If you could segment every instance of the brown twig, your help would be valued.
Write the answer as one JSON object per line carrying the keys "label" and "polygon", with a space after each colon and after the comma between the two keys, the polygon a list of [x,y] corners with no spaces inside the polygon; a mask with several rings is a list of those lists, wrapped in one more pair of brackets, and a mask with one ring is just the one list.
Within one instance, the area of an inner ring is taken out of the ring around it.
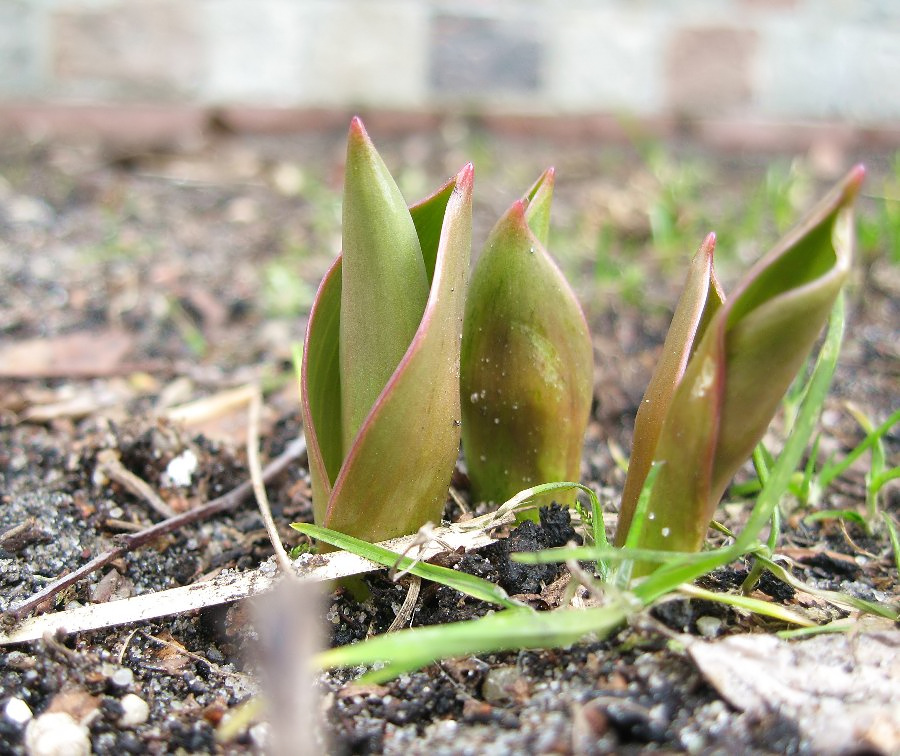
{"label": "brown twig", "polygon": [[[247,480],[236,488],[204,505],[159,522],[139,532],[118,537],[118,545],[91,560],[76,570],[58,579],[11,610],[11,615],[19,620],[37,606],[88,575],[129,552],[142,547],[161,536],[193,523],[204,520],[217,514],[234,508],[246,499],[253,491],[252,481]],[[290,444],[281,455],[268,464],[263,471],[263,478],[267,482],[279,475],[290,464],[304,455],[306,451],[305,438],[301,436]]]}
{"label": "brown twig", "polygon": [[124,466],[117,451],[110,449],[104,449],[98,453],[97,458],[98,468],[108,479],[120,485],[129,493],[138,498],[144,500],[155,512],[169,520],[177,514],[153,489],[148,483]]}
{"label": "brown twig", "polygon": [[421,578],[414,575],[411,577],[407,593],[403,603],[397,612],[394,619],[386,632],[393,632],[407,625],[411,620],[415,605],[419,595],[421,586]]}

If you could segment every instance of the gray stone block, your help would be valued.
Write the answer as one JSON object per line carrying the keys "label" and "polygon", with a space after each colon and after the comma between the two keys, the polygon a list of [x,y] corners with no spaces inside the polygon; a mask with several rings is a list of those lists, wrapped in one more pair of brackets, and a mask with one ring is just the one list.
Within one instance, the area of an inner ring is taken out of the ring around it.
{"label": "gray stone block", "polygon": [[557,108],[568,111],[644,114],[658,113],[662,102],[661,81],[666,35],[671,30],[664,17],[657,12],[627,9],[616,11],[601,7],[593,8],[564,8],[553,14],[553,30],[550,40],[547,93],[550,103]]}
{"label": "gray stone block", "polygon": [[0,94],[17,96],[35,94],[39,93],[43,82],[42,60],[40,52],[42,45],[40,19],[40,9],[33,4],[22,0],[0,0]]}
{"label": "gray stone block", "polygon": [[430,26],[430,48],[429,81],[433,91],[439,95],[457,95],[478,100],[492,94],[528,94],[537,92],[541,87],[545,52],[534,24],[528,19],[506,19],[477,16],[438,14],[432,18]]}
{"label": "gray stone block", "polygon": [[306,93],[308,100],[315,105],[401,107],[422,108],[427,94],[425,79],[427,38],[427,7],[425,3],[406,0],[331,0],[323,3],[309,3],[316,15],[311,57],[313,77]]}
{"label": "gray stone block", "polygon": [[257,2],[242,0],[206,0],[203,4],[203,23],[207,53],[207,75],[203,91],[204,99],[225,103],[234,101],[283,104],[302,101],[304,92],[308,90],[314,72],[312,68],[312,47],[316,29],[315,17],[310,10],[310,4],[283,0],[261,0]]}
{"label": "gray stone block", "polygon": [[703,117],[744,112],[754,96],[752,76],[758,45],[758,34],[752,29],[707,26],[683,28],[675,32],[668,46],[666,70],[668,105],[675,113]]}

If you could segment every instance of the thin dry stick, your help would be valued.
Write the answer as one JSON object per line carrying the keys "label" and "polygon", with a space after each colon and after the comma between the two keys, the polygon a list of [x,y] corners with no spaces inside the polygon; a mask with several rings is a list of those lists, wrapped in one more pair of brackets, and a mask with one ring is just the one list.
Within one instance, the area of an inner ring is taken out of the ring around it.
{"label": "thin dry stick", "polygon": [[112,449],[104,449],[97,456],[98,467],[109,479],[125,488],[129,493],[145,501],[156,512],[166,518],[174,517],[176,513],[153,489],[149,484],[123,465],[118,453]]}
{"label": "thin dry stick", "polygon": [[421,584],[421,579],[417,576],[411,576],[408,591],[403,603],[397,613],[387,632],[393,632],[403,627],[411,620],[413,611],[420,592]]}
{"label": "thin dry stick", "polygon": [[262,405],[262,394],[257,386],[250,397],[248,424],[247,452],[248,464],[255,497],[267,534],[274,550],[276,560],[284,573],[292,577],[296,577],[290,558],[285,550],[278,534],[266,493],[259,456],[259,428]]}
{"label": "thin dry stick", "polygon": [[[217,514],[234,508],[244,501],[253,489],[252,482],[248,480],[229,492],[201,506],[160,522],[137,533],[119,536],[119,545],[96,557],[76,570],[58,579],[24,601],[10,612],[14,618],[20,619],[40,604],[112,561],[151,542],[157,538],[187,525],[207,519]],[[306,454],[306,440],[301,436],[288,445],[286,449],[263,470],[262,478],[267,481],[279,476],[289,465]]]}

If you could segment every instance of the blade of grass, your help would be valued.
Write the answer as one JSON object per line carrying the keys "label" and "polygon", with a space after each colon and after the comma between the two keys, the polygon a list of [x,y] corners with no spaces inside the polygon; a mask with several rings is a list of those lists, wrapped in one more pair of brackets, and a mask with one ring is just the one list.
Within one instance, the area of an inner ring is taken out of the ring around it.
{"label": "blade of grass", "polygon": [[319,654],[314,661],[320,668],[343,667],[374,664],[387,661],[386,666],[372,671],[363,677],[359,682],[380,683],[444,658],[517,649],[567,646],[590,634],[604,636],[622,624],[631,608],[622,603],[606,607],[586,609],[569,609],[540,613],[527,609],[504,610],[479,619],[436,626],[413,628],[375,637],[357,644],[331,649]]}
{"label": "blade of grass", "polygon": [[794,473],[807,447],[820,414],[831,383],[842,343],[845,320],[844,295],[842,291],[835,300],[824,342],[820,350],[794,422],[794,427],[762,488],[746,525],[735,541],[735,547],[745,550],[754,542],[787,491]]}
{"label": "blade of grass", "polygon": [[809,503],[813,490],[820,490],[816,482],[816,464],[818,457],[821,434],[817,434],[813,442],[812,448],[808,456],[807,462],[803,472],[803,476],[799,487],[798,498],[802,505],[806,505]]}
{"label": "blade of grass", "polygon": [[859,623],[854,620],[838,620],[827,624],[810,627],[806,627],[780,631],[774,634],[783,639],[791,639],[811,637],[820,634],[849,632],[855,628]]}
{"label": "blade of grass", "polygon": [[873,477],[871,486],[876,493],[888,482],[895,479],[900,478],[900,466],[881,471],[883,472]]}
{"label": "blade of grass", "polygon": [[819,478],[820,484],[823,490],[829,486],[835,479],[841,475],[864,453],[878,443],[883,436],[895,425],[900,421],[900,409],[894,412],[881,424],[868,433],[861,443],[839,461],[828,465],[820,472]]}
{"label": "blade of grass", "polygon": [[[865,475],[866,489],[866,504],[868,519],[871,527],[877,527],[878,513],[878,495],[881,487],[875,484],[878,478],[884,470],[886,462],[884,446],[880,437],[871,448],[870,462]],[[851,403],[848,403],[847,408],[851,414],[867,435],[874,430],[872,422],[863,411]]]}
{"label": "blade of grass", "polygon": [[[631,523],[624,545],[624,549],[634,550],[640,539],[644,527],[646,523],[647,512],[654,485],[660,471],[662,462],[653,461],[644,482],[636,504]],[[616,576],[616,583],[619,588],[624,588],[629,584],[634,564],[633,560],[627,560],[621,564]]]}
{"label": "blade of grass", "polygon": [[[842,593],[815,588],[804,583],[776,562],[760,548],[752,552],[754,558],[776,577],[797,590],[819,597],[837,606],[844,607],[850,606],[866,613],[880,616],[895,620],[900,619],[900,611],[884,604],[862,600]],[[733,535],[729,529],[720,525],[719,530],[729,536]]]}
{"label": "blade of grass", "polygon": [[692,598],[697,598],[732,606],[753,613],[804,627],[812,627],[816,624],[809,619],[778,604],[737,594],[723,593],[711,591],[686,583],[678,588],[679,592]]}
{"label": "blade of grass", "polygon": [[[463,530],[478,529],[488,529],[519,510],[527,508],[530,500],[543,494],[575,488],[585,493],[588,497],[591,508],[593,534],[594,542],[604,547],[609,547],[609,542],[606,535],[599,499],[593,490],[583,484],[572,482],[553,482],[539,485],[523,490],[500,506],[497,510],[464,523],[460,523],[456,526]],[[610,566],[601,560],[597,564],[597,570],[603,581],[608,578],[610,571]]]}
{"label": "blade of grass", "polygon": [[883,617],[895,621],[900,617],[900,613],[895,609],[884,604],[868,601],[843,593],[816,588],[807,584],[793,576],[788,570],[766,557],[756,556],[774,576],[795,589],[823,599],[839,607],[850,607],[866,613]]}
{"label": "blade of grass", "polygon": [[524,604],[509,597],[505,590],[491,582],[470,574],[415,560],[379,546],[323,527],[305,523],[292,524],[294,529],[315,539],[365,558],[389,568],[395,568],[417,576],[455,589],[472,597],[508,608],[522,608]]}
{"label": "blade of grass", "polygon": [[890,515],[886,512],[882,512],[882,517],[886,527],[893,552],[895,566],[900,577],[900,539],[894,522]]}
{"label": "blade of grass", "polygon": [[850,520],[866,528],[867,523],[865,517],[854,510],[844,509],[837,509],[835,510],[822,510],[809,514],[803,518],[803,523],[810,523],[824,520],[837,519],[845,519]]}
{"label": "blade of grass", "polygon": [[683,583],[689,582],[722,566],[731,563],[745,554],[758,548],[758,543],[750,547],[740,547],[734,545],[702,553],[702,559],[692,560],[677,559],[663,565],[633,588],[633,594],[642,604],[646,605],[675,590]]}
{"label": "blade of grass", "polygon": [[510,555],[513,561],[528,564],[540,564],[564,562],[569,560],[584,561],[602,559],[611,562],[618,562],[640,560],[664,563],[677,559],[688,561],[701,561],[707,557],[708,552],[676,552],[659,550],[623,547],[565,546],[530,552],[516,552]]}

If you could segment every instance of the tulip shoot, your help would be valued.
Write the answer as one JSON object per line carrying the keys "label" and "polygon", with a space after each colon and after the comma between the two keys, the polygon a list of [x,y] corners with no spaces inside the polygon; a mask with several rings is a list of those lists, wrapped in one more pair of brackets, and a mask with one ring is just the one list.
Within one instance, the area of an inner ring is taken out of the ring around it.
{"label": "tulip shoot", "polygon": [[[865,172],[858,166],[808,217],[750,270],[725,302],[721,298],[712,267],[713,238],[709,236],[695,258],[659,362],[636,420],[634,451],[628,474],[616,538],[617,545],[624,544],[651,461],[660,464],[637,548],[696,552],[702,544],[707,526],[731,478],[762,437],[789,386],[806,359],[849,272],[852,256],[852,205]],[[650,565],[641,565],[634,574],[647,571]]]}
{"label": "tulip shoot", "polygon": [[[512,497],[520,490],[542,483],[579,480],[583,440],[591,405],[593,360],[591,343],[585,318],[572,290],[546,250],[554,174],[551,168],[537,181],[525,198],[514,203],[493,229],[473,273],[467,300],[463,341],[461,384],[463,419],[463,445],[475,499],[500,503]],[[564,501],[571,501],[575,494],[566,494]],[[537,504],[549,503],[550,494]]]}
{"label": "tulip shoot", "polygon": [[417,531],[426,521],[440,521],[450,477],[458,452],[460,432],[459,361],[465,286],[470,253],[473,170],[470,164],[433,195],[409,210],[358,119],[353,120],[349,137],[344,210],[344,249],[320,284],[309,318],[301,374],[301,405],[308,444],[315,521],[320,525],[373,542]]}

